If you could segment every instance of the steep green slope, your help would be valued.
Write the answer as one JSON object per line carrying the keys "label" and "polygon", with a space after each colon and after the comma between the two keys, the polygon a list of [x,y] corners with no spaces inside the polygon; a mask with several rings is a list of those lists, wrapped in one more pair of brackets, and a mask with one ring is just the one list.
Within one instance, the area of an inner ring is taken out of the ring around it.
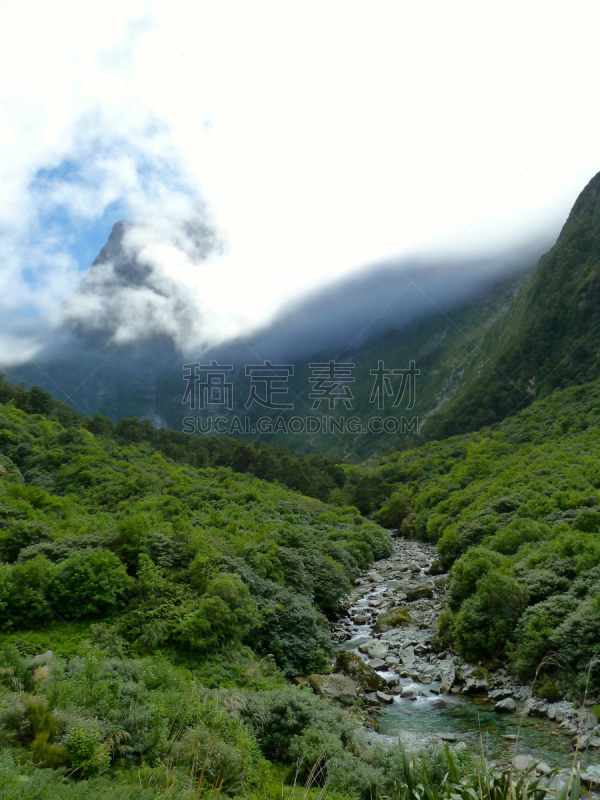
{"label": "steep green slope", "polygon": [[[436,542],[442,562],[451,569],[447,609],[441,631],[470,660],[512,657],[520,672],[531,676],[544,657],[553,651],[560,656],[557,676],[564,690],[582,691],[589,662],[600,649],[600,456],[597,449],[600,432],[600,381],[582,386],[559,390],[496,426],[476,433],[454,437],[385,458],[362,479],[373,497],[387,495],[375,516],[384,524],[395,525],[406,535]],[[592,686],[600,687],[600,671],[592,671]]]}
{"label": "steep green slope", "polygon": [[523,287],[509,313],[496,323],[481,345],[488,358],[481,361],[481,371],[427,427],[426,434],[429,438],[444,438],[458,432],[477,429],[514,413],[537,397],[541,397],[558,387],[579,384],[597,377],[600,372],[600,173],[590,181],[579,196],[555,245],[541,260]]}

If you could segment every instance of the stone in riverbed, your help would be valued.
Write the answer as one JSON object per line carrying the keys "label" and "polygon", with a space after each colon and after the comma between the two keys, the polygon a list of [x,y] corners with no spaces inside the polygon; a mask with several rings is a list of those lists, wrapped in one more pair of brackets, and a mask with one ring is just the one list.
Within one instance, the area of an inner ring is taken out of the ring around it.
{"label": "stone in riverbed", "polygon": [[494,710],[499,713],[513,713],[516,709],[516,704],[513,698],[509,698],[499,701],[495,704]]}
{"label": "stone in riverbed", "polygon": [[387,667],[386,661],[385,661],[380,658],[375,658],[368,662],[368,666],[375,670],[385,670]]}
{"label": "stone in riverbed", "polygon": [[374,632],[382,633],[393,629],[407,626],[411,624],[412,620],[411,615],[404,608],[397,608],[381,613],[374,626]]}
{"label": "stone in riverbed", "polygon": [[410,603],[420,599],[431,599],[433,596],[433,591],[431,587],[426,584],[422,584],[418,586],[407,590],[407,599]]}
{"label": "stone in riverbed", "polygon": [[329,675],[312,674],[309,678],[309,684],[316,694],[324,698],[338,702],[344,705],[350,703],[358,697],[356,683],[346,675],[333,673]]}
{"label": "stone in riverbed", "polygon": [[356,654],[348,651],[345,651],[338,654],[336,661],[336,669],[340,672],[350,677],[365,691],[372,692],[385,688],[386,684],[384,679],[371,667],[367,664]]}
{"label": "stone in riverbed", "polygon": [[440,560],[435,560],[431,565],[428,570],[428,574],[435,576],[443,574],[445,571],[442,564]]}
{"label": "stone in riverbed", "polygon": [[539,763],[539,760],[532,756],[526,755],[519,755],[514,758],[512,764],[515,770],[520,771],[527,771],[531,769]]}
{"label": "stone in riverbed", "polygon": [[393,697],[390,695],[381,691],[377,691],[376,694],[377,698],[382,702],[386,704],[390,704],[393,703]]}
{"label": "stone in riverbed", "polygon": [[440,733],[442,734],[438,734],[438,738],[445,742],[451,743],[456,742],[456,735],[452,733]]}
{"label": "stone in riverbed", "polygon": [[358,649],[372,658],[378,658],[385,659],[389,650],[389,646],[387,643],[377,639],[372,639],[360,645]]}

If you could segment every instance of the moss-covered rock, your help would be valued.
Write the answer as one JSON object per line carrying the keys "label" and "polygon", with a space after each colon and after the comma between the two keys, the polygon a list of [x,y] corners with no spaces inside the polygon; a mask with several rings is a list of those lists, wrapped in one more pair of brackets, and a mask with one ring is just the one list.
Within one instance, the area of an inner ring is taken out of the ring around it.
{"label": "moss-covered rock", "polygon": [[379,616],[374,626],[374,631],[380,633],[396,628],[408,626],[412,623],[412,617],[405,608],[395,608],[386,612],[385,612]]}
{"label": "moss-covered rock", "polygon": [[328,675],[314,674],[309,677],[309,685],[319,696],[345,705],[351,703],[358,698],[356,682],[346,675],[338,673]]}
{"label": "moss-covered rock", "polygon": [[371,667],[367,664],[356,654],[348,651],[340,652],[336,661],[336,670],[351,678],[364,690],[368,692],[373,692],[386,688],[386,681]]}
{"label": "moss-covered rock", "polygon": [[425,598],[430,599],[433,597],[433,590],[428,584],[422,584],[418,586],[411,589],[407,590],[407,600],[411,602],[416,600]]}
{"label": "moss-covered rock", "polygon": [[437,576],[445,573],[444,567],[441,561],[437,558],[431,565],[428,570],[428,574],[433,576]]}

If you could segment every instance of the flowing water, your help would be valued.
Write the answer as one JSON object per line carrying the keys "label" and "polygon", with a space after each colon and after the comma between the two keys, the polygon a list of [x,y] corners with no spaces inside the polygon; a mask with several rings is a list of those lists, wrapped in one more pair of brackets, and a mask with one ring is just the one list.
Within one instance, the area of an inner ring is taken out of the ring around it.
{"label": "flowing water", "polygon": [[[434,654],[431,647],[431,640],[437,629],[437,618],[443,605],[443,580],[429,574],[429,569],[435,558],[435,548],[425,544],[397,539],[394,554],[360,579],[346,617],[337,627],[338,638],[346,637],[340,648],[358,653],[365,662],[373,664],[388,684],[394,702],[383,707],[378,723],[378,733],[382,740],[399,739],[408,750],[417,750],[443,740],[456,743],[463,742],[468,747],[484,753],[487,759],[507,764],[517,755],[530,755],[542,760],[551,767],[570,768],[574,755],[570,737],[561,727],[547,719],[524,717],[519,714],[525,698],[525,689],[514,684],[517,713],[499,713],[494,709],[495,701],[489,699],[483,690],[470,693],[450,692],[458,660],[453,654]],[[375,634],[372,627],[380,613],[391,607],[405,607],[414,619],[409,626]],[[430,596],[410,602],[406,595],[419,586],[431,588]],[[366,649],[383,645],[389,649],[378,666]],[[585,754],[577,756],[582,767],[594,759]]]}

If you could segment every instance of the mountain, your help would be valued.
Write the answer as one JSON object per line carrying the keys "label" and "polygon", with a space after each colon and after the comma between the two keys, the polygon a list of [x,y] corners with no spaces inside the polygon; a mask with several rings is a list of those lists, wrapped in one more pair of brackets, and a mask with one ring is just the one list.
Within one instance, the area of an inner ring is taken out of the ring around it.
{"label": "mountain", "polygon": [[600,376],[600,172],[589,183],[578,197],[554,247],[543,257],[517,295],[509,311],[492,326],[482,341],[482,348],[488,355],[487,362],[482,361],[477,378],[465,383],[453,399],[429,425],[426,434],[431,438],[439,438],[488,425],[513,414],[519,409],[559,387],[579,384]]}
{"label": "mountain", "polygon": [[[183,405],[185,363],[232,365],[228,380],[234,387],[232,409],[213,407],[200,423],[205,431],[213,416],[227,417],[227,434],[240,435],[248,422],[250,436],[279,441],[293,449],[359,461],[415,433],[415,416],[420,426],[444,407],[474,371],[482,341],[491,326],[508,311],[526,275],[546,247],[547,240],[498,253],[459,259],[412,258],[384,263],[334,283],[297,301],[262,329],[247,337],[207,349],[205,311],[191,293],[142,245],[133,224],[122,221],[115,225],[110,237],[76,292],[64,303],[62,325],[36,358],[36,362],[5,370],[10,380],[43,387],[84,414],[98,412],[114,420],[134,416],[150,420],[158,427],[184,428],[184,418],[199,414]],[[245,367],[266,361],[290,366],[287,401],[295,406],[290,410],[245,408],[251,382]],[[314,403],[311,364],[332,361],[352,364],[351,403]],[[396,408],[387,396],[384,410],[371,400],[379,362],[386,369],[405,370],[413,360],[419,373],[414,407],[408,408],[408,394]],[[212,247],[209,234],[198,229],[198,244],[192,256],[200,264]],[[339,432],[340,416],[359,418],[366,433]],[[297,433],[286,431],[290,418],[313,418],[312,429]],[[281,418],[283,426],[273,433],[256,427],[258,417]],[[391,418],[385,435],[369,428],[380,417]],[[331,416],[339,425],[331,430]]]}

